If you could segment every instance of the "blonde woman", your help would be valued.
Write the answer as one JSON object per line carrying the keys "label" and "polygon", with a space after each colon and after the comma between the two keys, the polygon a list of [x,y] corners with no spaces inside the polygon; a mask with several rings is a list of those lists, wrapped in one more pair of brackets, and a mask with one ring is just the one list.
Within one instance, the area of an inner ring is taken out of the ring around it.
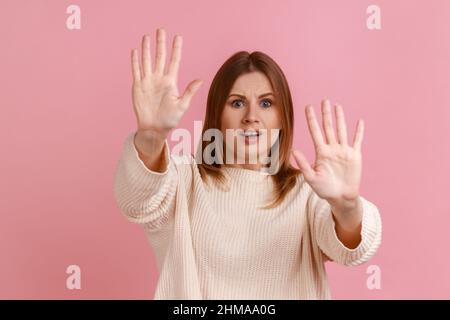
{"label": "blonde woman", "polygon": [[[322,101],[323,136],[312,106],[306,106],[306,118],[316,151],[315,163],[311,166],[301,152],[292,150],[294,121],[291,94],[283,72],[271,58],[262,52],[239,52],[230,57],[217,72],[209,90],[203,134],[212,129],[235,132],[230,139],[210,142],[202,139],[196,155],[170,155],[167,139],[169,131],[176,127],[203,81],[193,80],[181,95],[176,87],[182,47],[182,36],[174,36],[170,61],[166,67],[166,36],[164,28],[156,31],[156,59],[153,67],[149,35],[143,36],[141,59],[136,49],[132,50],[133,104],[138,128],[126,138],[116,174],[114,191],[119,208],[129,220],[142,225],[154,250],[160,275],[153,299],[331,299],[324,263],[329,260],[348,266],[364,263],[374,255],[381,242],[382,225],[377,207],[361,196],[359,191],[362,167],[361,145],[363,138],[363,121],[359,120],[352,145],[347,142],[347,131],[342,106],[335,105],[336,135],[333,126],[333,111],[328,100]],[[201,161],[212,142],[216,148],[212,155],[213,161]],[[257,162],[234,161],[240,153],[247,159],[256,155]],[[262,169],[269,166],[276,161],[275,172],[262,174]],[[299,169],[289,163],[292,154]],[[263,162],[261,154],[269,155]]]}

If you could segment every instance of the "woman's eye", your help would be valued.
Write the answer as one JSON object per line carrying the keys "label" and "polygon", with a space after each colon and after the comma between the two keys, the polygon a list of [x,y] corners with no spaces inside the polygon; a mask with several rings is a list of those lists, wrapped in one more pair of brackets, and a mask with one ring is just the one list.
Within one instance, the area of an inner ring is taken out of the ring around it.
{"label": "woman's eye", "polygon": [[244,101],[237,99],[239,100],[236,100],[232,101],[232,106],[236,108],[238,108],[242,106],[243,105],[242,102]]}
{"label": "woman's eye", "polygon": [[264,99],[266,100],[262,100],[261,105],[263,108],[267,108],[271,106],[272,105],[272,101],[268,99]]}
{"label": "woman's eye", "polygon": [[[244,106],[244,101],[240,99],[235,99],[237,100],[233,100],[231,104],[232,104],[232,106],[236,108],[240,108],[240,107]],[[267,108],[271,106],[273,102],[269,99],[265,99],[261,101],[261,105],[263,108]]]}

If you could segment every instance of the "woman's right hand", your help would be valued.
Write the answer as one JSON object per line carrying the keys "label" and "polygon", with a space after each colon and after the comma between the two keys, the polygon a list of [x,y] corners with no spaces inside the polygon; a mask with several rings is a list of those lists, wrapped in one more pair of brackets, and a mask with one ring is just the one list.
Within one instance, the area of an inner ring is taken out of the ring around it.
{"label": "woman's right hand", "polygon": [[202,80],[193,80],[187,87],[182,96],[180,97],[177,85],[178,79],[178,71],[181,57],[182,45],[182,38],[179,34],[174,37],[172,51],[171,61],[165,72],[166,56],[166,35],[164,29],[160,28],[157,31],[156,58],[154,70],[152,72],[152,65],[150,49],[150,39],[148,34],[143,36],[142,43],[142,69],[140,66],[137,49],[132,49],[132,72],[133,76],[132,95],[133,105],[137,120],[138,133],[141,133],[146,136],[152,136],[162,140],[166,138],[170,130],[177,126],[181,118],[189,106],[192,98],[202,84]]}

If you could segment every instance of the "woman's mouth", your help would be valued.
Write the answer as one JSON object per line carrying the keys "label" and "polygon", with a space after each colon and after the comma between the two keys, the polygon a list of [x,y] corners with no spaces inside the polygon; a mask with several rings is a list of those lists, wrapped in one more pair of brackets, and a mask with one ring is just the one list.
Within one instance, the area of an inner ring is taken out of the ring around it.
{"label": "woman's mouth", "polygon": [[248,130],[246,131],[239,132],[239,135],[243,137],[244,137],[244,141],[246,145],[258,143],[259,137],[263,134],[258,130]]}

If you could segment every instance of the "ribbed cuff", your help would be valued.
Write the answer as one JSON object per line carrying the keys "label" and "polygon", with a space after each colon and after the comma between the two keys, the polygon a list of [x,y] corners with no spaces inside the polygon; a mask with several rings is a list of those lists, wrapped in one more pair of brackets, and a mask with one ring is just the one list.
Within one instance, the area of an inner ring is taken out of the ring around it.
{"label": "ribbed cuff", "polygon": [[361,196],[360,197],[362,204],[363,210],[361,234],[361,243],[355,248],[351,249],[345,246],[339,239],[336,232],[334,219],[330,207],[330,212],[327,217],[326,226],[326,234],[333,238],[329,242],[331,246],[330,249],[334,257],[338,259],[336,262],[346,265],[358,265],[368,260],[372,256],[373,256],[381,243],[381,236],[382,230],[381,219],[377,207],[372,203]]}
{"label": "ribbed cuff", "polygon": [[123,151],[123,163],[129,175],[131,185],[132,185],[138,189],[143,190],[156,191],[161,187],[168,175],[170,168],[173,164],[170,155],[167,138],[164,143],[164,150],[165,162],[167,165],[165,172],[158,172],[148,169],[139,157],[139,155],[134,143],[134,138],[137,132],[133,132],[125,139]]}

